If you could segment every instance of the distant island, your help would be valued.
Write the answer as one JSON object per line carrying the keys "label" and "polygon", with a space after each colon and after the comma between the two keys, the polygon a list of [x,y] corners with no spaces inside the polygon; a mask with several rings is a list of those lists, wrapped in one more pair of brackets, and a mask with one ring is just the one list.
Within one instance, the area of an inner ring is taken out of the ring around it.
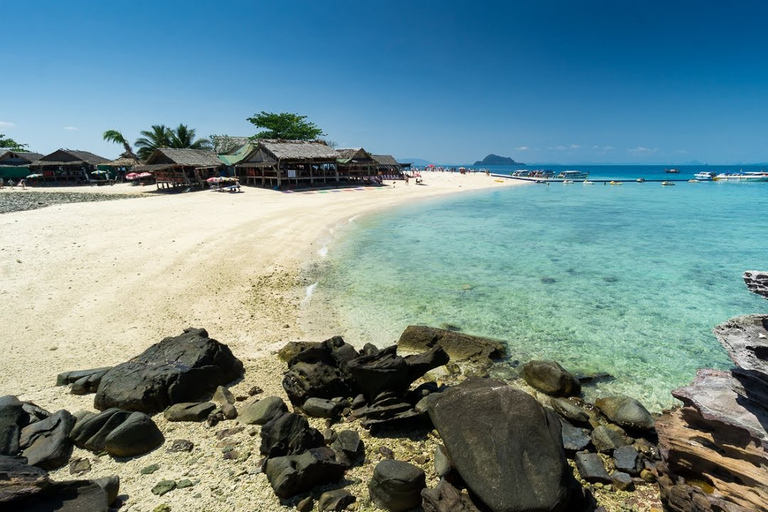
{"label": "distant island", "polygon": [[484,165],[526,165],[520,162],[517,162],[510,157],[505,157],[493,154],[490,154],[481,161],[476,161],[473,165],[477,166]]}

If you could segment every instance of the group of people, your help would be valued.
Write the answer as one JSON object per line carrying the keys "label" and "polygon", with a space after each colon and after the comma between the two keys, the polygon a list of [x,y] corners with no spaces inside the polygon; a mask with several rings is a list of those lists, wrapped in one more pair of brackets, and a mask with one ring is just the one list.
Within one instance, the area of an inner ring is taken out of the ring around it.
{"label": "group of people", "polygon": [[[26,181],[25,179],[21,179],[18,183],[18,184],[22,189],[26,189]],[[12,178],[8,180],[8,186],[11,188],[15,188],[16,184],[13,180]],[[4,179],[0,177],[0,189],[4,188],[5,184],[4,183]]]}

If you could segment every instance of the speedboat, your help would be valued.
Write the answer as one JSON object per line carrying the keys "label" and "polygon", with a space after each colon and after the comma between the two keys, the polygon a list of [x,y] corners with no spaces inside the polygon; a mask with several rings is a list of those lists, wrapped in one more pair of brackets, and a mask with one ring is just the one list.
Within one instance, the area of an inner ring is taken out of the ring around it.
{"label": "speedboat", "polygon": [[622,185],[622,182],[620,181],[610,181],[609,185]]}
{"label": "speedboat", "polygon": [[575,170],[566,170],[557,175],[557,179],[574,180],[583,180],[588,178],[588,172],[586,172]]}
{"label": "speedboat", "polygon": [[583,185],[593,185],[594,183],[593,181],[585,180],[583,181]]}
{"label": "speedboat", "polygon": [[663,186],[673,186],[676,184],[673,182],[668,181],[664,181],[660,184]]}
{"label": "speedboat", "polygon": [[701,171],[703,172],[696,173],[694,176],[695,179],[699,181],[709,181],[713,180],[716,176],[716,173],[711,171]]}
{"label": "speedboat", "polygon": [[572,184],[574,183],[573,180],[567,179],[566,179],[561,183],[566,184]]}
{"label": "speedboat", "polygon": [[757,182],[768,181],[768,172],[761,171],[759,172],[751,172],[729,173],[724,173],[716,175],[712,180],[721,181],[732,181]]}
{"label": "speedboat", "polygon": [[671,168],[669,169],[665,169],[665,172],[668,173],[672,173],[676,174],[681,172],[677,169],[675,168]]}
{"label": "speedboat", "polygon": [[700,183],[700,180],[696,179],[690,179],[689,178],[688,183]]}
{"label": "speedboat", "polygon": [[641,177],[636,180],[636,182],[640,183],[644,183],[646,181],[645,179]]}

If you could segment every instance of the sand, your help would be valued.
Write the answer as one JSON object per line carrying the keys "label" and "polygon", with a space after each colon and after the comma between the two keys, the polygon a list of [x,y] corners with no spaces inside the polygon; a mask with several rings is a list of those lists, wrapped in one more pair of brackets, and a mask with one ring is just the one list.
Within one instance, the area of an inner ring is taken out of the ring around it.
{"label": "sand", "polygon": [[[125,361],[165,337],[180,334],[185,327],[205,327],[212,337],[228,345],[246,365],[246,377],[231,389],[242,396],[256,384],[268,395],[284,396],[280,384],[283,368],[273,353],[288,341],[303,339],[322,340],[322,328],[309,339],[296,318],[307,283],[301,282],[300,269],[318,253],[331,229],[347,223],[352,217],[452,193],[513,186],[524,182],[497,179],[481,174],[425,173],[423,185],[387,182],[387,186],[336,191],[283,193],[247,187],[239,194],[204,192],[159,195],[154,188],[123,185],[70,189],[85,192],[138,194],[144,197],[92,203],[62,204],[36,210],[0,214],[0,299],[5,336],[4,355],[0,359],[0,395],[13,394],[49,410],[93,410],[93,396],[75,396],[54,385],[58,372],[112,365]],[[118,461],[76,449],[74,456],[91,459],[93,468],[84,478],[120,474],[122,481],[121,492],[126,498],[123,510],[150,510],[164,502],[176,510],[281,510],[264,476],[256,474],[259,437],[252,427],[234,437],[243,453],[252,452],[248,461],[224,461],[215,431],[238,425],[228,421],[213,429],[194,424],[171,424],[157,414],[155,418],[168,441],[184,437],[197,445],[191,454],[168,454],[164,447],[136,460]],[[189,479],[196,485],[158,497],[149,491],[157,482],[165,479]],[[150,475],[141,475],[139,469],[157,462],[161,469]],[[71,478],[66,467],[52,474],[58,481]],[[25,190],[4,188],[0,194],[24,194]],[[356,494],[362,496],[365,484],[361,477]]]}

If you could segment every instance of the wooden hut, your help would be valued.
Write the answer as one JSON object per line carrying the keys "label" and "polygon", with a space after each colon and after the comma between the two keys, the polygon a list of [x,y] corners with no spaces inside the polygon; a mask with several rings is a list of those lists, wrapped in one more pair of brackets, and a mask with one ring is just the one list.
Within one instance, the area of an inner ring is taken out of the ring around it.
{"label": "wooden hut", "polygon": [[7,180],[17,180],[25,178],[33,172],[30,169],[30,164],[42,158],[42,154],[30,152],[21,152],[6,150],[0,150],[0,179]]}
{"label": "wooden hut", "polygon": [[158,188],[198,187],[202,188],[206,186],[206,180],[210,177],[217,177],[224,164],[212,150],[185,149],[173,148],[158,148],[146,160],[144,164],[134,167],[133,171],[139,173],[148,172],[153,174]]}
{"label": "wooden hut", "polygon": [[335,150],[322,141],[309,141],[262,139],[253,141],[253,146],[249,154],[234,166],[241,183],[262,186],[268,186],[277,188],[299,186],[315,186],[329,184],[338,184],[337,160],[340,156]]}
{"label": "wooden hut", "polygon": [[337,150],[340,156],[337,158],[339,175],[342,180],[355,181],[379,181],[377,169],[377,164],[372,155],[362,148],[346,148]]}
{"label": "wooden hut", "polygon": [[106,163],[110,160],[86,151],[60,149],[50,154],[46,155],[32,163],[29,167],[33,174],[42,176],[37,177],[37,182],[60,184],[90,184],[94,181],[93,172],[97,171],[97,166]]}
{"label": "wooden hut", "polygon": [[393,156],[389,155],[371,155],[376,163],[376,169],[380,177],[387,180],[393,180],[404,179],[404,177],[401,165],[397,162]]}
{"label": "wooden hut", "polygon": [[142,163],[136,155],[126,152],[124,152],[120,157],[105,164],[99,166],[99,168],[106,168],[110,170],[111,175],[116,181],[121,182],[125,180],[125,175],[131,172],[136,167]]}

